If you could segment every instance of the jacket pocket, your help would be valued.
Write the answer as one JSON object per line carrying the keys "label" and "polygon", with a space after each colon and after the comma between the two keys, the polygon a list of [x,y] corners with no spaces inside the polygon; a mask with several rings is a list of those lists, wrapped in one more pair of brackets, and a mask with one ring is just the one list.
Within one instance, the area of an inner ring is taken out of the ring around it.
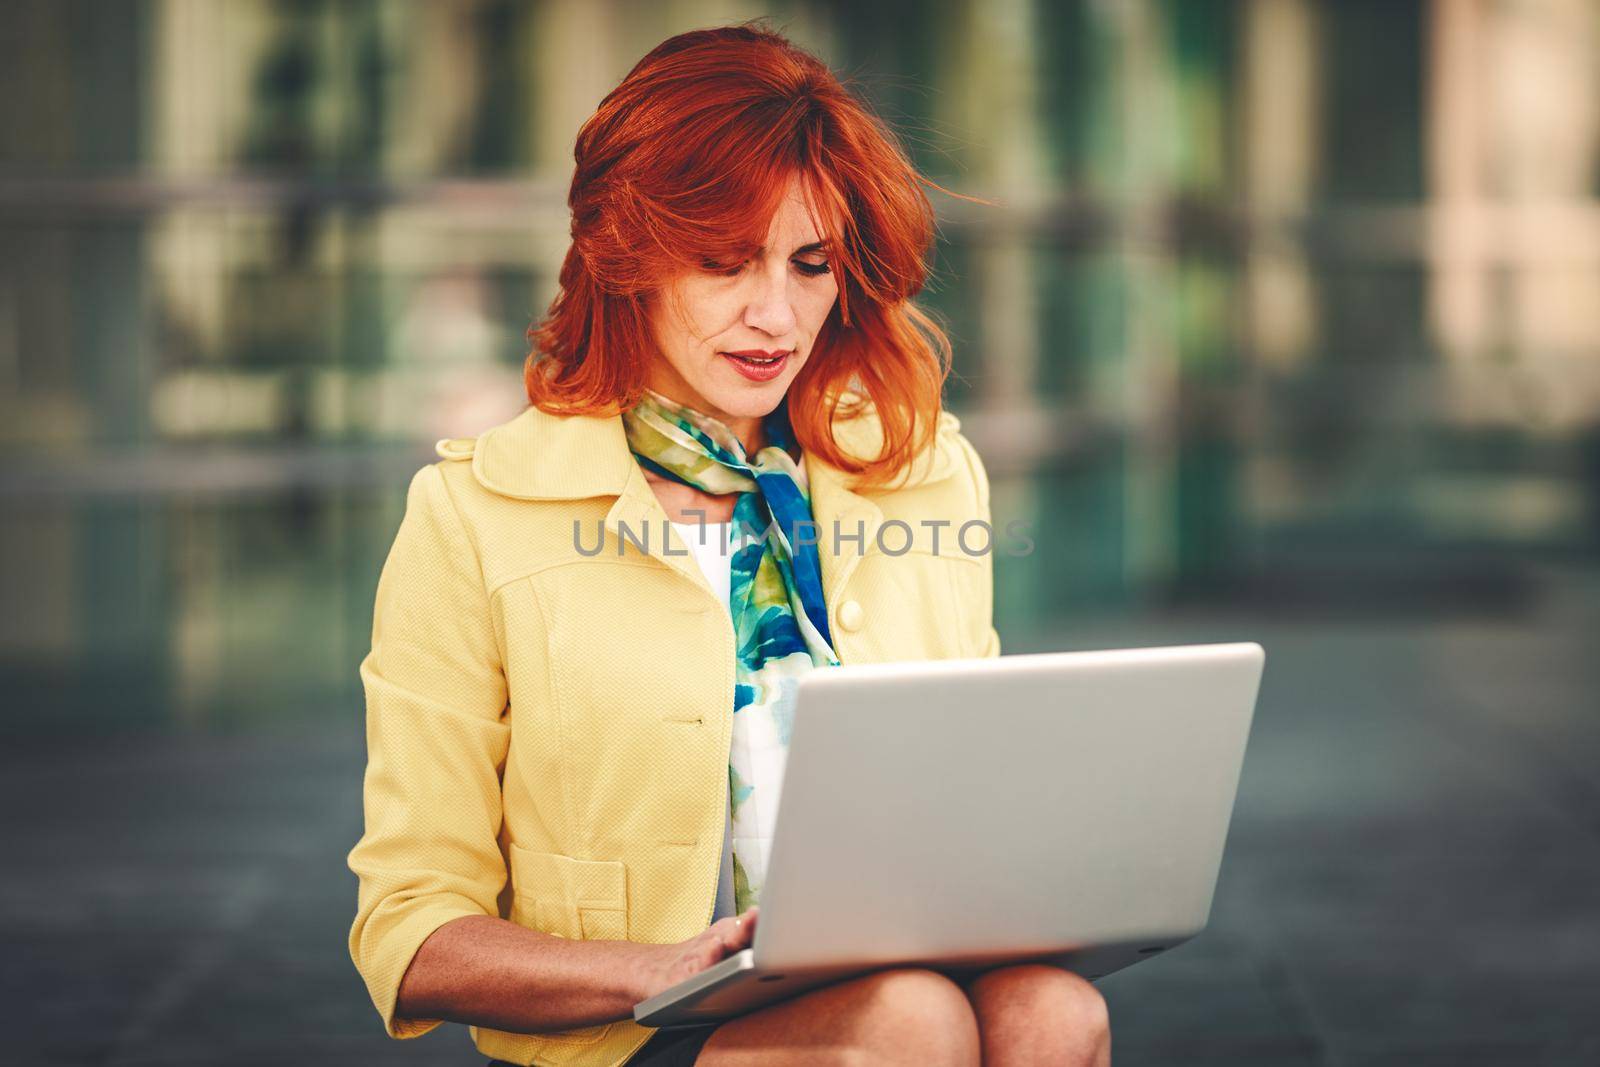
{"label": "jacket pocket", "polygon": [[[509,856],[513,888],[510,921],[556,936],[576,940],[625,940],[627,935],[626,867],[621,861],[578,859],[560,854],[535,852],[510,843]],[[531,1035],[562,1046],[594,1043],[604,1038],[616,1024],[608,1023],[558,1033]]]}
{"label": "jacket pocket", "polygon": [[627,938],[626,866],[620,861],[579,859],[555,853],[534,852],[513,844],[509,846],[514,893],[513,920],[562,938],[586,940]]}

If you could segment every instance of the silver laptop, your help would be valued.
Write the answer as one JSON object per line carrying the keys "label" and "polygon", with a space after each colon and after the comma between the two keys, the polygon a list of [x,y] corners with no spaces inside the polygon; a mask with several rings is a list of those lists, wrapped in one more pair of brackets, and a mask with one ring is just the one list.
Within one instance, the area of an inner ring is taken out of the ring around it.
{"label": "silver laptop", "polygon": [[1199,933],[1208,919],[1264,660],[1260,645],[1245,643],[841,666],[802,677],[760,913],[752,946],[634,1007],[634,1019],[653,1028],[726,1019],[820,986],[889,966],[920,965],[961,977],[1001,964],[1047,960],[1093,979],[1166,951]]}

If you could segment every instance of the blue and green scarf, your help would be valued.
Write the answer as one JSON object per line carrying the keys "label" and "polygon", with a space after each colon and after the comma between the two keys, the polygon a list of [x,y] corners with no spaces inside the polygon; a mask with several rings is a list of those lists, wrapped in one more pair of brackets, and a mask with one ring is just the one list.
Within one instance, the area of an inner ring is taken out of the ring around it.
{"label": "blue and green scarf", "polygon": [[739,913],[757,903],[764,880],[792,724],[796,683],[812,667],[839,665],[831,641],[807,483],[791,452],[798,452],[784,401],[764,421],[767,444],[749,458],[740,439],[723,422],[647,389],[642,400],[622,416],[631,450],[642,467],[714,495],[738,493],[730,528],[731,556],[730,608],[736,640],[736,679],[729,767],[730,806],[736,908]]}

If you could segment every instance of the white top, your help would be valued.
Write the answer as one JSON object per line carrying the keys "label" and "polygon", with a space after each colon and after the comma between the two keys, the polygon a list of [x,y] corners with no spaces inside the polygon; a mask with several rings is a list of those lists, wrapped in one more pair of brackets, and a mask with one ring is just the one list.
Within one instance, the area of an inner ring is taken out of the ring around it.
{"label": "white top", "polygon": [[[689,523],[672,522],[678,537],[694,556],[725,609],[730,611],[731,577],[730,522],[715,523],[694,521]],[[733,831],[730,807],[725,802],[725,824],[721,866],[712,921],[737,914],[734,887],[732,856]],[[796,464],[797,481],[803,491],[809,492],[809,478],[806,469],[806,459],[803,454]]]}
{"label": "white top", "polygon": [[678,537],[693,554],[724,607],[728,606],[731,588],[731,556],[728,552],[731,522],[701,523],[697,521],[688,523],[671,522]]}
{"label": "white top", "polygon": [[[726,610],[730,610],[729,605],[731,589],[731,556],[728,551],[731,523],[697,522],[686,523],[672,522],[676,534],[693,555]],[[717,895],[712,921],[736,914],[732,866],[732,838],[731,813],[725,803],[725,828]]]}

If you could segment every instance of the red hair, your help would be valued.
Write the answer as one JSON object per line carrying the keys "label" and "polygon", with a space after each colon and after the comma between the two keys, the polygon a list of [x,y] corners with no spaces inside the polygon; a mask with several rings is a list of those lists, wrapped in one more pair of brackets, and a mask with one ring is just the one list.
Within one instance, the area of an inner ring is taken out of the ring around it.
{"label": "red hair", "polygon": [[[570,194],[572,243],[559,274],[560,291],[543,321],[528,331],[533,347],[523,375],[532,404],[557,414],[613,415],[638,403],[656,350],[647,303],[667,279],[711,261],[741,261],[762,244],[789,180],[798,175],[809,207],[820,226],[839,285],[839,296],[788,396],[789,416],[801,448],[877,484],[893,477],[931,443],[950,366],[950,343],[936,323],[912,302],[927,280],[926,256],[934,239],[934,216],[923,186],[945,190],[918,174],[889,129],[816,58],[774,31],[748,24],[682,33],[655,47],[608,95],[578,133]],[[835,416],[853,418],[869,408],[881,422],[883,450],[876,458],[843,453],[831,434]],[[864,402],[845,400],[847,390],[864,395]]]}

